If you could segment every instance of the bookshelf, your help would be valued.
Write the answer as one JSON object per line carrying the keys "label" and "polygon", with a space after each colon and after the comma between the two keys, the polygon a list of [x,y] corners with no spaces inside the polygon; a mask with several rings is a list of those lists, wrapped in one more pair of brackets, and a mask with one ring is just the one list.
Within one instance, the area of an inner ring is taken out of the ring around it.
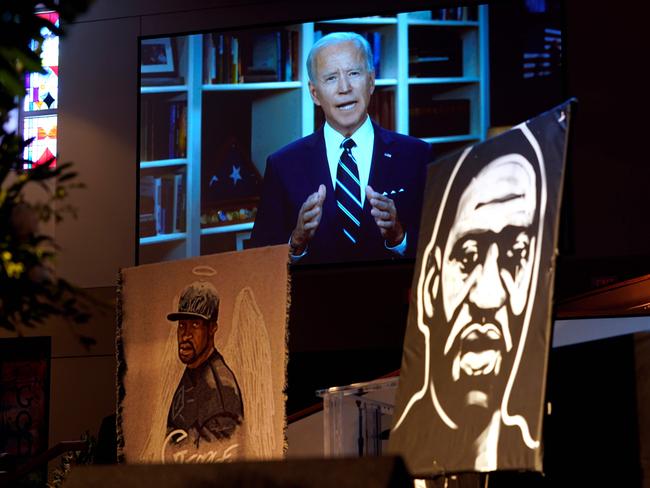
{"label": "bookshelf", "polygon": [[[142,74],[140,124],[140,209],[151,180],[174,181],[183,188],[162,199],[160,193],[146,209],[161,219],[160,200],[173,207],[175,214],[171,225],[144,228],[141,214],[139,260],[141,264],[182,258],[242,248],[252,229],[257,201],[268,155],[293,140],[312,133],[324,118],[310,98],[305,65],[309,48],[319,36],[339,30],[354,31],[366,36],[381,51],[374,61],[377,70],[376,87],[369,111],[382,126],[421,138],[433,144],[438,155],[486,139],[488,118],[487,7],[479,6],[397,14],[391,17],[369,17],[324,21],[264,29],[198,34],[174,38],[174,52],[178,65],[170,79]],[[223,55],[226,47],[231,56]]]}

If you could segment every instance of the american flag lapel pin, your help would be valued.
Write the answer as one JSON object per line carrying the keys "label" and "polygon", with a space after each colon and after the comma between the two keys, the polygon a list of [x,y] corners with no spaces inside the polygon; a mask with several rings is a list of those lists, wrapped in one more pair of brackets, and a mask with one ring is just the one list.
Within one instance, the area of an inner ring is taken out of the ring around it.
{"label": "american flag lapel pin", "polygon": [[385,152],[384,155],[386,157],[391,158],[392,156],[392,154]]}

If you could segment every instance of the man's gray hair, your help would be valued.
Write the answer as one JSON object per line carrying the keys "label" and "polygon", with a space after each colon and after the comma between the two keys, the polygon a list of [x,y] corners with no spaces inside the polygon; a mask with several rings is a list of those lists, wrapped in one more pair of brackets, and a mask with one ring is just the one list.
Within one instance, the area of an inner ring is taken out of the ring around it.
{"label": "man's gray hair", "polygon": [[308,55],[306,63],[309,79],[313,84],[315,81],[315,59],[318,52],[325,47],[336,44],[347,42],[356,42],[362,53],[364,54],[366,62],[366,67],[369,72],[374,72],[373,57],[371,48],[367,40],[362,36],[353,32],[334,32],[322,37],[314,43]]}

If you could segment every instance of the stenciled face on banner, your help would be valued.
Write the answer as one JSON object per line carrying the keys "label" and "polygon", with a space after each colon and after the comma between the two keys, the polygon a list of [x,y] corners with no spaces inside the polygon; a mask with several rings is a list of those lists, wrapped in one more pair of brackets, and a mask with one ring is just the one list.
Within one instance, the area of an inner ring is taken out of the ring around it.
{"label": "stenciled face on banner", "polygon": [[477,406],[479,414],[499,410],[499,395],[495,393],[495,382],[502,391],[504,381],[511,373],[515,355],[524,333],[525,314],[529,301],[533,269],[539,260],[537,247],[539,230],[538,178],[531,163],[522,154],[509,154],[497,158],[482,169],[469,183],[461,195],[455,211],[448,215],[452,223],[445,237],[431,242],[433,252],[421,271],[429,288],[422,288],[419,299],[427,321],[434,321],[434,302],[443,314],[441,327],[434,335],[443,339],[432,344],[432,356],[440,368],[432,368],[432,393],[438,397],[436,408],[441,418],[454,427],[467,410]]}
{"label": "stenciled face on banner", "polygon": [[[439,163],[440,167],[430,173],[421,228],[427,231],[421,238],[416,274],[416,306],[409,319],[396,413],[391,442],[398,451],[408,454],[408,442],[420,445],[411,467],[418,473],[421,461],[426,462],[431,473],[509,469],[535,469],[539,451],[547,350],[550,327],[549,309],[551,274],[540,270],[552,270],[558,190],[563,164],[563,146],[566,133],[566,115],[563,109],[557,109]],[[408,441],[404,438],[418,421],[420,426],[431,414],[436,420],[429,425],[437,437],[435,443],[423,433]],[[513,391],[524,383],[525,395]],[[549,190],[549,163],[554,187]]]}

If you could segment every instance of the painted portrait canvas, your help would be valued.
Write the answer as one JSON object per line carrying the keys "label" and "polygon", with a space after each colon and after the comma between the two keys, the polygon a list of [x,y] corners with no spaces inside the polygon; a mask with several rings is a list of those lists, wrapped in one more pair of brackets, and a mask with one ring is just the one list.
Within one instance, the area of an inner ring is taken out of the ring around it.
{"label": "painted portrait canvas", "polygon": [[284,453],[286,421],[285,415],[286,341],[289,293],[288,258],[286,245],[128,268],[121,271],[118,310],[118,450],[119,458],[129,463],[190,463],[279,458]]}
{"label": "painted portrait canvas", "polygon": [[428,174],[398,392],[390,438],[390,451],[403,455],[412,473],[421,478],[460,472],[489,472],[499,470],[542,470],[542,432],[547,366],[551,334],[551,307],[565,158],[571,103],[566,103],[488,140],[431,164]]}

